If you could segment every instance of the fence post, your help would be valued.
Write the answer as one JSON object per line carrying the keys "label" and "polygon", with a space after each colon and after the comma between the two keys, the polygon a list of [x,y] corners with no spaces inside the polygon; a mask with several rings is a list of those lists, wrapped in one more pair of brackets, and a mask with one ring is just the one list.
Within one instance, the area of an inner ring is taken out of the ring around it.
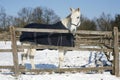
{"label": "fence post", "polygon": [[14,27],[10,27],[11,36],[12,44],[11,43],[13,57],[14,66],[14,70],[15,76],[18,76],[19,74],[19,70],[18,59],[17,48],[16,35]]}
{"label": "fence post", "polygon": [[113,63],[114,61],[113,66],[113,74],[117,76],[117,77],[120,76],[119,69],[119,51],[118,46],[119,48],[118,41],[119,41],[118,38],[118,28],[116,27],[114,27],[113,32],[113,51],[114,59]]}

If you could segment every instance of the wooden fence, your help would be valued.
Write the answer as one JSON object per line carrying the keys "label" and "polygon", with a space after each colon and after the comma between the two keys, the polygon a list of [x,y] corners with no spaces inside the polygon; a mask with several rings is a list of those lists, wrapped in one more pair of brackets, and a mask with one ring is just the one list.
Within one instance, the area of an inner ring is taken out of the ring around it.
{"label": "wooden fence", "polygon": [[[47,29],[38,29],[22,28],[17,28],[11,27],[10,31],[11,31],[12,50],[11,50],[13,55],[14,67],[12,66],[8,66],[4,67],[6,66],[0,67],[1,68],[6,68],[8,67],[14,70],[16,76],[17,76],[21,73],[19,72],[36,72],[38,73],[42,71],[44,72],[45,71],[52,72],[52,71],[56,72],[73,71],[82,71],[99,70],[112,70],[112,73],[117,76],[120,76],[120,71],[119,67],[120,69],[119,62],[119,39],[120,33],[118,32],[118,28],[116,27],[114,27],[113,31],[86,31],[80,30],[76,32],[75,41],[74,39],[75,43],[75,47],[67,47],[57,46],[41,45],[35,45],[29,46],[17,45],[17,41],[16,36],[17,38],[16,32],[20,32],[24,31],[29,32],[44,32],[61,33],[67,33],[70,31],[64,30],[57,30],[49,29],[51,30]],[[62,68],[56,69],[43,69],[45,70],[38,69],[34,69],[28,70],[24,68],[21,68],[18,63],[18,51],[22,50],[21,49],[29,48],[32,47],[30,48],[40,49],[51,48],[55,49],[70,50],[81,50],[79,51],[83,50],[86,51],[84,50],[91,51],[102,51],[106,53],[108,52],[112,52],[114,57],[113,62],[112,60],[113,64],[112,66],[102,67],[83,68],[68,68],[62,69],[64,68],[60,69]],[[91,46],[95,46],[96,47],[91,47]],[[2,51],[1,49],[0,51]]]}

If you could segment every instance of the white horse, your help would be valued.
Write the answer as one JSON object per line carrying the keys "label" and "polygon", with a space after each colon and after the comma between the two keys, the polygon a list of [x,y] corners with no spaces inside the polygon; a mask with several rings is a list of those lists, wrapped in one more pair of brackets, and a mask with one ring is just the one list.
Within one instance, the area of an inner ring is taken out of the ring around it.
{"label": "white horse", "polygon": [[[80,18],[81,12],[80,14],[80,9],[78,8],[76,9],[70,8],[71,12],[71,14],[65,18],[66,19],[61,20],[61,23],[71,32],[69,33],[73,33],[73,35],[74,35],[77,29],[80,25],[81,23]],[[34,58],[36,51],[36,49],[24,49],[24,53],[22,55],[22,65],[25,65],[25,61],[27,58],[28,56],[31,62],[32,69],[35,69]],[[63,50],[59,50],[59,67],[60,67],[62,63],[61,63],[64,59],[64,54],[67,52]],[[24,44],[22,45],[32,45],[30,44],[22,43]]]}

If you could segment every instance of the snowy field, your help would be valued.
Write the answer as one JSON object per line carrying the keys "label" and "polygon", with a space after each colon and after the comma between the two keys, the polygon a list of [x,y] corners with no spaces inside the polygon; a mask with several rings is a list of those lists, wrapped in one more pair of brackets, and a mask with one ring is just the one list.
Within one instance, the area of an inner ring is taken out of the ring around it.
{"label": "snowy field", "polygon": [[[58,73],[54,73],[50,74],[46,72],[47,73],[42,73],[38,75],[26,74],[21,74],[17,79],[13,76],[11,74],[10,70],[6,69],[1,69],[0,76],[0,80],[120,80],[120,76],[119,78],[112,75],[111,75],[109,71],[102,73],[103,74],[97,73],[93,73],[89,74],[81,72],[80,73],[76,72],[78,73],[72,73],[68,72],[60,74]],[[100,54],[97,57],[99,58],[100,57],[102,62],[103,62],[104,65],[111,65],[111,63],[107,61],[105,56],[102,52],[98,52],[92,51],[94,52],[88,51],[68,51],[65,56],[64,59],[62,66],[63,68],[70,67],[77,67],[77,68],[82,66],[89,67],[87,66],[91,66],[95,67],[96,65],[95,63],[94,65],[94,60],[96,55],[94,54],[96,53]],[[59,60],[58,59],[58,51],[56,50],[52,50],[44,49],[46,50],[38,51],[36,52],[35,59],[35,64],[37,65],[35,65],[37,69],[41,69],[56,68],[58,67]],[[12,54],[10,53],[0,53],[0,65],[13,65],[12,56]],[[6,42],[6,43],[2,41],[0,41],[0,49],[11,48],[11,44],[10,42]],[[26,68],[30,69],[31,68],[29,60],[27,60],[26,63]],[[19,53],[19,65],[21,62],[21,53]],[[19,42],[18,44],[20,44]]]}

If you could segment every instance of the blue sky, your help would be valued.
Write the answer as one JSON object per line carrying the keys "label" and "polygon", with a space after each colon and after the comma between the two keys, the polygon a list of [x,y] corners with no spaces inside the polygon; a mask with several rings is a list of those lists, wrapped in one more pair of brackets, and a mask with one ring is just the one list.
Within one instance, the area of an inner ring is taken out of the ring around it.
{"label": "blue sky", "polygon": [[49,8],[54,10],[56,14],[62,18],[66,17],[70,12],[69,8],[71,7],[73,8],[77,8],[79,7],[81,11],[82,14],[87,17],[91,19],[93,19],[95,17],[99,17],[102,13],[103,11],[106,14],[111,14],[114,18],[115,14],[120,14],[120,0],[0,0],[0,6],[4,7],[6,11],[7,14],[14,16],[16,16],[18,11],[24,7],[30,7],[34,8],[40,6]]}

